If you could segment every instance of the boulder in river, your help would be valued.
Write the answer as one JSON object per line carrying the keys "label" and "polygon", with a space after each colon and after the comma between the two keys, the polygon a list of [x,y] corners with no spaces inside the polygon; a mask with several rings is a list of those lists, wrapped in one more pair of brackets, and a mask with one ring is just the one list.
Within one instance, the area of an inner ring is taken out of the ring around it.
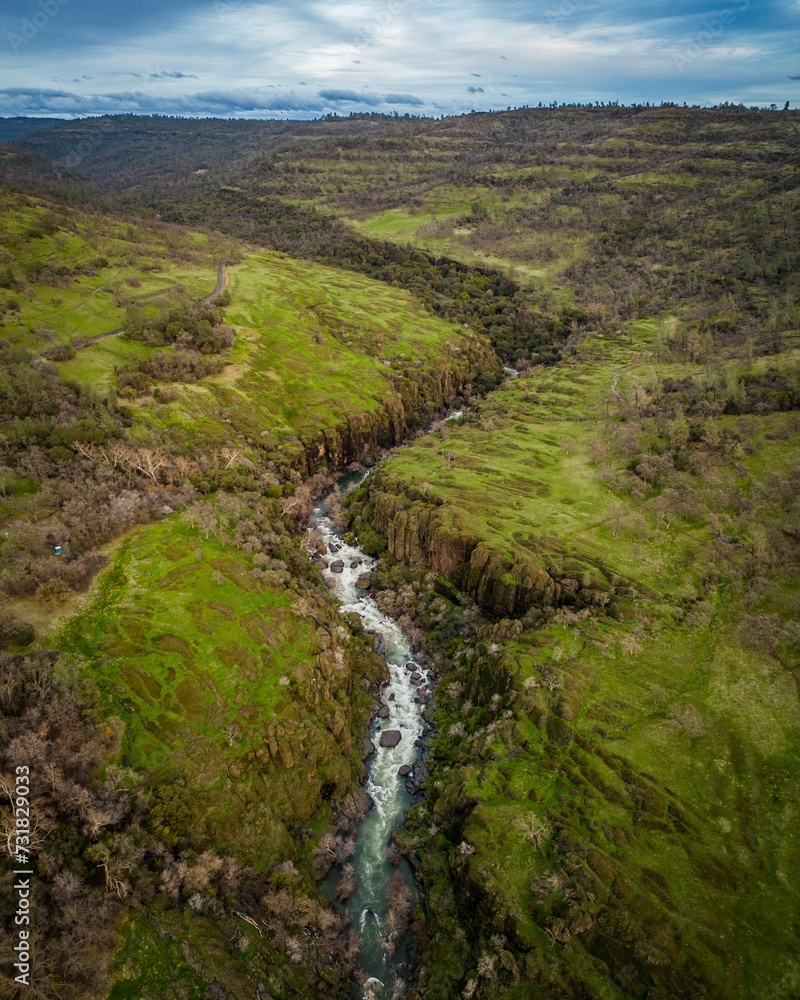
{"label": "boulder in river", "polygon": [[341,545],[334,543],[329,543],[328,548],[329,552],[332,554],[339,552],[341,548]]}
{"label": "boulder in river", "polygon": [[350,564],[350,568],[353,569],[357,568],[361,563],[361,559],[357,561],[352,561]]}
{"label": "boulder in river", "polygon": [[367,735],[362,742],[362,759],[366,759],[374,753],[376,748],[370,738]]}
{"label": "boulder in river", "polygon": [[389,718],[390,714],[390,710],[388,706],[382,706],[377,713],[378,718],[384,719]]}
{"label": "boulder in river", "polygon": [[342,573],[344,569],[344,564],[343,560],[339,559],[334,561],[330,564],[330,570],[334,573]]}
{"label": "boulder in river", "polygon": [[385,730],[381,733],[380,742],[380,746],[391,748],[395,747],[400,743],[402,736],[401,732],[398,730]]}
{"label": "boulder in river", "polygon": [[360,589],[367,589],[370,587],[372,580],[372,574],[369,572],[363,572],[358,578],[356,582],[356,587]]}
{"label": "boulder in river", "polygon": [[403,777],[407,776],[412,773],[412,767],[407,764],[401,766],[398,771],[398,775]]}

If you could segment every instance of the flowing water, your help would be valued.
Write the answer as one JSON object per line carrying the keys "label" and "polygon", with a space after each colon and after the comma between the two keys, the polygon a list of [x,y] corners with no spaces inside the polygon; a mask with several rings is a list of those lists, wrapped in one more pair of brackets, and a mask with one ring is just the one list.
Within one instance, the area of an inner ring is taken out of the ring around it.
{"label": "flowing water", "polygon": [[[385,921],[388,904],[386,890],[390,878],[398,869],[390,863],[387,853],[392,830],[401,823],[413,797],[407,788],[407,778],[397,773],[403,765],[416,765],[420,752],[418,743],[425,727],[421,692],[427,691],[429,680],[428,671],[413,659],[410,639],[394,620],[381,612],[375,602],[357,583],[360,576],[374,568],[376,561],[357,547],[345,544],[326,514],[324,501],[316,505],[314,513],[315,526],[324,538],[328,550],[324,557],[323,576],[334,591],[343,612],[354,612],[361,618],[365,629],[376,637],[379,652],[388,663],[390,679],[381,694],[381,703],[389,708],[389,718],[374,718],[369,733],[376,750],[368,760],[365,788],[375,805],[360,824],[353,862],[356,874],[356,889],[348,901],[347,910],[361,939],[361,967],[367,978],[365,986],[359,988],[353,995],[368,1000],[382,1000],[391,996],[393,981],[403,978],[407,960],[403,940],[399,941],[392,957],[381,946],[387,932]],[[380,747],[380,737],[384,730],[400,731],[400,743],[394,747]],[[335,572],[329,567],[339,561],[343,563],[342,572]],[[401,868],[410,883],[409,869]]]}

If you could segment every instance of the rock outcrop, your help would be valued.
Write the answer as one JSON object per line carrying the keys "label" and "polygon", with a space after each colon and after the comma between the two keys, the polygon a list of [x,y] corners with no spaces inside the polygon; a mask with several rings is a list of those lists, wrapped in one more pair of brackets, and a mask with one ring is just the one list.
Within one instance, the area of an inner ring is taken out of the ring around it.
{"label": "rock outcrop", "polygon": [[308,475],[312,475],[319,470],[341,471],[354,461],[361,461],[380,450],[396,446],[412,431],[425,426],[457,397],[471,392],[471,385],[478,374],[485,375],[499,372],[501,365],[487,339],[467,330],[455,333],[449,348],[449,357],[442,358],[439,365],[425,370],[410,359],[402,362],[396,360],[387,368],[386,377],[393,389],[375,410],[351,414],[335,427],[321,429],[314,438],[303,442]]}
{"label": "rock outcrop", "polygon": [[368,499],[357,516],[386,537],[389,550],[397,560],[415,565],[427,564],[456,587],[471,596],[482,609],[495,618],[519,617],[532,607],[567,605],[581,607],[609,604],[612,588],[599,581],[605,573],[594,564],[578,568],[592,571],[585,581],[576,579],[574,560],[553,560],[543,550],[541,560],[527,548],[518,546],[511,556],[495,547],[464,522],[462,514],[455,506],[433,500],[407,481],[395,476],[379,474],[372,486]]}
{"label": "rock outcrop", "polygon": [[560,603],[562,592],[560,585],[543,565],[522,552],[512,560],[491,547],[476,535],[460,525],[454,512],[445,505],[410,497],[399,484],[383,484],[374,494],[373,525],[387,537],[389,549],[398,560],[418,564],[426,560],[434,570],[471,596],[485,610],[495,616],[512,616],[522,614],[533,605],[552,605]]}

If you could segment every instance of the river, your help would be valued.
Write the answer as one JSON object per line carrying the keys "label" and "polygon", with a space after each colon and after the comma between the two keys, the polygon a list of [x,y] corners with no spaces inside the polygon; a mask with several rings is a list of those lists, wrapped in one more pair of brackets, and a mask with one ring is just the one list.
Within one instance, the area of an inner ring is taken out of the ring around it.
{"label": "river", "polygon": [[[387,856],[392,830],[400,824],[413,798],[407,787],[409,777],[398,774],[401,766],[416,766],[420,753],[419,741],[424,731],[422,695],[429,688],[429,672],[414,659],[409,637],[395,621],[381,612],[374,600],[356,584],[361,575],[374,569],[376,561],[357,547],[345,543],[326,514],[324,499],[314,509],[314,527],[322,534],[327,547],[322,572],[344,612],[356,612],[367,631],[377,637],[378,649],[388,664],[390,681],[381,691],[380,705],[390,710],[387,718],[374,717],[369,736],[376,749],[368,761],[365,788],[375,805],[359,825],[354,858],[356,888],[345,905],[361,940],[361,967],[365,984],[354,989],[353,996],[367,1000],[390,1000],[396,981],[405,979],[408,961],[403,934],[392,941],[394,954],[386,954],[387,935],[391,937],[387,892],[390,879],[400,870],[413,894],[413,884],[407,864],[393,865]],[[382,731],[400,731],[398,746],[380,746]],[[356,485],[365,477],[347,477],[341,485]],[[330,568],[340,560],[344,564],[340,573]]]}

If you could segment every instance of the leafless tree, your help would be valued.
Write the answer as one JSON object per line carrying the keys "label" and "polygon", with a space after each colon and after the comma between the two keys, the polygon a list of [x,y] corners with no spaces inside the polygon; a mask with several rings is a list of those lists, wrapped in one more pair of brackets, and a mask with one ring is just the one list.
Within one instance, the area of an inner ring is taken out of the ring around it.
{"label": "leafless tree", "polygon": [[519,822],[520,827],[527,841],[538,850],[549,835],[550,829],[548,824],[533,813],[531,813]]}
{"label": "leafless tree", "polygon": [[155,483],[159,481],[158,473],[167,463],[167,455],[161,448],[143,448],[130,452],[129,461],[132,468],[141,473]]}
{"label": "leafless tree", "polygon": [[224,468],[226,470],[243,462],[243,455],[238,449],[230,447],[223,447],[217,453],[218,457],[225,462]]}

